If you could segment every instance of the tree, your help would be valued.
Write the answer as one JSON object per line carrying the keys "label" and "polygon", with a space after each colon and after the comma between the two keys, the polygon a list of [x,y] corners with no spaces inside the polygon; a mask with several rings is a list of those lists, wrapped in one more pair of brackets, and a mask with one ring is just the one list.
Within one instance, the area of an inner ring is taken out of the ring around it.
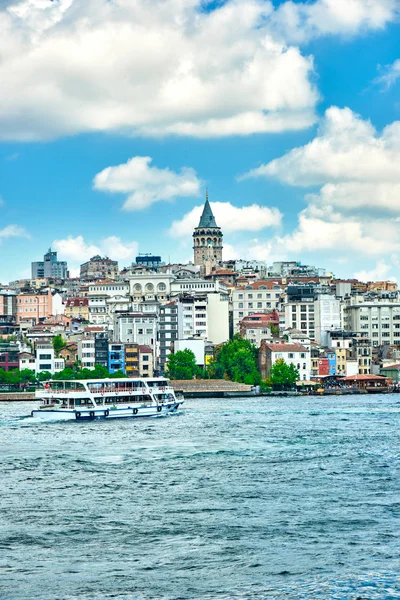
{"label": "tree", "polygon": [[274,388],[283,390],[292,388],[297,380],[299,380],[299,373],[297,369],[292,362],[289,366],[282,358],[277,360],[272,366],[270,372],[270,377],[271,383]]}
{"label": "tree", "polygon": [[167,375],[170,379],[175,379],[188,380],[201,375],[201,369],[197,366],[194,353],[189,348],[169,355],[166,371]]}
{"label": "tree", "polygon": [[258,349],[249,341],[244,339],[237,333],[233,339],[219,347],[216,352],[214,361],[209,366],[209,370],[213,377],[218,378],[225,378],[234,381],[244,383],[251,385],[257,385],[261,382],[261,377],[258,371]]}
{"label": "tree", "polygon": [[58,356],[60,351],[65,347],[66,347],[66,343],[62,337],[61,335],[55,335],[52,341],[53,348],[56,354],[56,356]]}

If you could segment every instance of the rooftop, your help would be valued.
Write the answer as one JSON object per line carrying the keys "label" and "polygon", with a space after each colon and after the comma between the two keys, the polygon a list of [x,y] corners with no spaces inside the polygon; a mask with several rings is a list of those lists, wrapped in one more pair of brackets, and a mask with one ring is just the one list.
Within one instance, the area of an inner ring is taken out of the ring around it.
{"label": "rooftop", "polygon": [[218,228],[208,199],[208,191],[206,194],[206,199],[201,217],[199,223],[198,228]]}
{"label": "rooftop", "polygon": [[266,345],[266,348],[272,351],[273,352],[308,352],[307,348],[306,348],[300,344],[280,343],[271,343]]}

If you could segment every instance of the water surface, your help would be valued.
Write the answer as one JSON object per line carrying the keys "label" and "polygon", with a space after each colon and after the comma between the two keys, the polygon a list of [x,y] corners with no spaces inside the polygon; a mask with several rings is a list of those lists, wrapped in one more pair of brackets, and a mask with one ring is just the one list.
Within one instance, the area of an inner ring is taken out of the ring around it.
{"label": "water surface", "polygon": [[97,600],[113,598],[124,600],[291,599],[400,599],[400,491],[399,468],[400,442],[400,395],[378,395],[374,396],[310,397],[271,399],[187,400],[183,414],[157,419],[56,423],[41,423],[22,416],[30,413],[33,403],[0,403],[1,500],[0,539],[0,598],[7,600]]}

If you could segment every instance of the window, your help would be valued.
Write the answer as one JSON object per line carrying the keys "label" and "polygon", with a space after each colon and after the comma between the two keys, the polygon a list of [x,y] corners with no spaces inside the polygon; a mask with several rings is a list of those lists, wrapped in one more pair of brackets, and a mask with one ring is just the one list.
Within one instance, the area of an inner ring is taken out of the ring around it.
{"label": "window", "polygon": [[305,353],[301,353],[300,356],[300,357],[304,359],[305,357]]}
{"label": "window", "polygon": [[293,353],[289,353],[288,356],[289,358],[293,358],[294,354],[293,356]]}
{"label": "window", "polygon": [[239,308],[243,308],[243,302],[240,302],[239,304]]}
{"label": "window", "polygon": [[257,302],[257,308],[262,308],[262,302]]}
{"label": "window", "polygon": [[143,329],[141,328],[138,329],[138,334],[141,335],[143,334]]}
{"label": "window", "polygon": [[248,304],[248,308],[253,308],[253,303],[251,302],[249,303]]}

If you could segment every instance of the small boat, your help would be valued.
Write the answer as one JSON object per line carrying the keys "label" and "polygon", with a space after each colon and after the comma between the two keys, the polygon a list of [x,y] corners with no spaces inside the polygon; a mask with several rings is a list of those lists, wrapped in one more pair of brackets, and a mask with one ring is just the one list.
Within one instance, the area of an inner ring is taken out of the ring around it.
{"label": "small boat", "polygon": [[41,401],[39,407],[31,412],[32,417],[48,420],[79,420],[108,419],[132,417],[157,417],[176,412],[183,401],[183,397],[177,398],[173,389],[169,384],[168,380],[162,377],[155,378],[133,378],[72,380],[51,380],[45,383],[43,389],[37,390],[34,395]]}

